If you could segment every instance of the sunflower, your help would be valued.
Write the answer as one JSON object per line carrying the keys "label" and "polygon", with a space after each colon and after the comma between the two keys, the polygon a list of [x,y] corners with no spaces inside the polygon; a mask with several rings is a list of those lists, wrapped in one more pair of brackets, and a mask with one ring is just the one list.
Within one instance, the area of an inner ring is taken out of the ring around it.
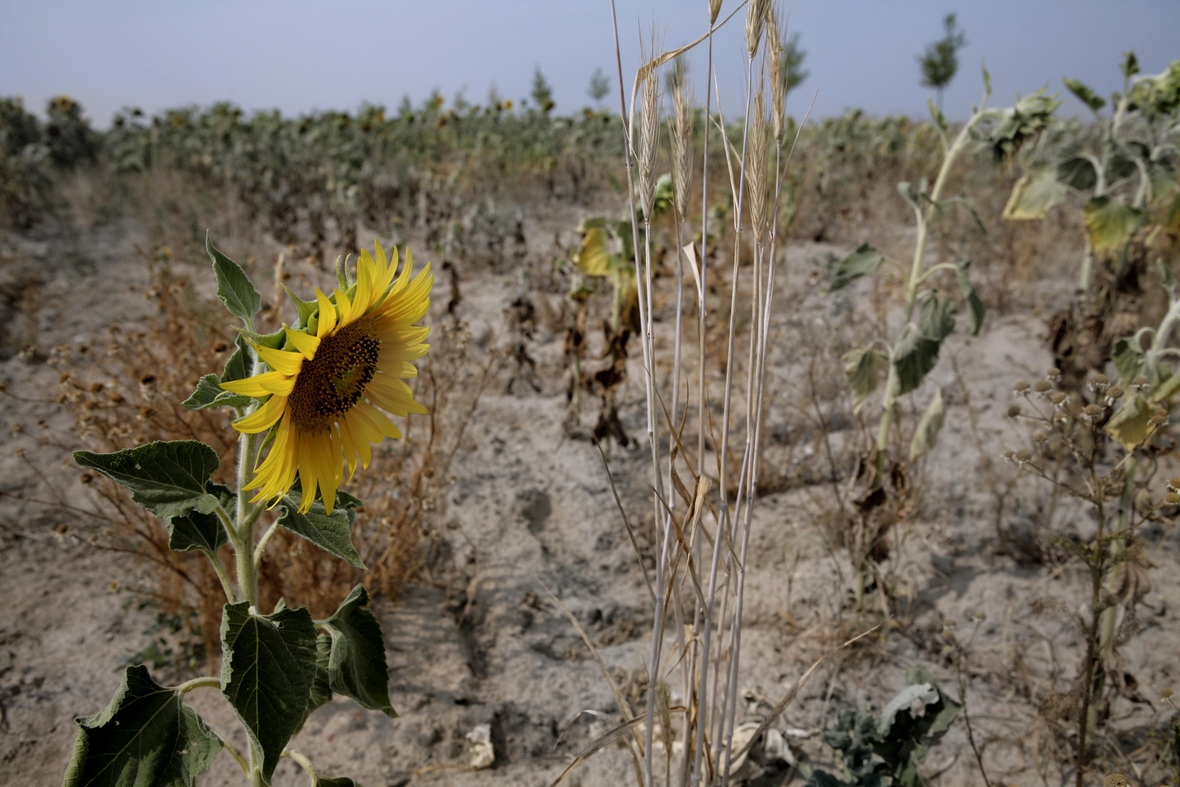
{"label": "sunflower", "polygon": [[240,433],[257,434],[273,430],[268,454],[256,467],[254,477],[244,490],[258,490],[252,502],[278,499],[293,486],[297,472],[301,485],[301,512],[309,511],[319,489],[327,513],[331,513],[347,467],[349,481],[359,466],[368,467],[372,454],[370,444],[402,436],[386,414],[427,413],[404,380],[418,374],[412,363],[429,350],[424,341],[430,329],[413,325],[426,314],[433,279],[429,264],[414,278],[409,250],[401,274],[394,280],[398,254],[388,261],[380,244],[375,244],[376,257],[365,250],[360,255],[355,283],[330,298],[316,288],[317,309],[301,328],[284,327],[285,340],[281,350],[255,344],[258,357],[270,369],[252,377],[221,384],[224,390],[264,400],[255,411],[232,424]]}

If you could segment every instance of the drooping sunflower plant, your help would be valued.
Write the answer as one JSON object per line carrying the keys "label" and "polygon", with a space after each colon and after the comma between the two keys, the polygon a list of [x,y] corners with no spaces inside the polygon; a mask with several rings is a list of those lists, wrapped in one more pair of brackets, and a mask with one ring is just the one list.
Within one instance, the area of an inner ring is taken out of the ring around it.
{"label": "drooping sunflower plant", "polygon": [[[104,474],[130,490],[135,501],[166,522],[171,550],[204,552],[220,579],[226,598],[221,629],[222,667],[220,676],[198,677],[173,688],[158,684],[143,665],[130,666],[116,695],[103,713],[77,719],[78,733],[65,777],[65,787],[155,785],[189,787],[225,748],[253,786],[269,785],[280,758],[295,760],[317,785],[352,785],[351,779],[322,776],[305,756],[286,747],[311,712],[338,693],[392,717],[383,637],[365,589],[358,584],[328,620],[314,620],[307,608],[291,609],[282,601],[268,615],[258,608],[258,573],[267,544],[279,527],[289,530],[358,568],[364,568],[349,536],[360,501],[340,488],[372,460],[372,445],[401,435],[388,416],[426,412],[405,381],[417,374],[412,362],[426,355],[428,328],[416,325],[427,313],[432,280],[429,264],[416,276],[408,250],[400,270],[397,249],[389,259],[380,245],[361,254],[353,277],[346,264],[338,267],[338,285],[329,296],[317,288],[314,300],[305,301],[293,295],[298,321],[266,336],[255,332],[254,318],[262,307],[259,293],[241,268],[207,241],[222,302],[242,324],[236,351],[220,374],[206,374],[183,405],[191,410],[225,406],[234,409],[240,442],[236,489],[214,481],[220,462],[212,447],[193,440],[157,442],[114,453],[75,452],[76,462]],[[211,729],[182,699],[190,690],[218,687],[247,731],[249,747],[241,752]],[[233,555],[232,575],[225,558]]]}

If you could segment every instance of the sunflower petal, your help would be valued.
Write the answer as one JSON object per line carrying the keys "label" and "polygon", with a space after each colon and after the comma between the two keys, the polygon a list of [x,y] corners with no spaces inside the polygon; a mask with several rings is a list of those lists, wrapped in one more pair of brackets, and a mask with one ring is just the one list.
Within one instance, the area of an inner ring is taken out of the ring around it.
{"label": "sunflower petal", "polygon": [[238,431],[245,434],[257,434],[265,431],[275,424],[282,416],[285,410],[287,401],[287,396],[272,395],[268,400],[252,413],[233,423],[234,428]]}
{"label": "sunflower petal", "polygon": [[399,379],[383,373],[377,373],[366,386],[364,394],[371,402],[387,412],[400,416],[405,416],[411,413],[423,414],[428,412],[427,408],[413,399],[413,394],[409,387]]}
{"label": "sunflower petal", "polygon": [[339,313],[338,325],[341,327],[345,326],[353,322],[356,316],[354,312],[352,304],[346,293],[337,288],[334,291],[336,306]]}
{"label": "sunflower petal", "polygon": [[261,345],[256,345],[255,350],[260,358],[273,370],[289,376],[297,375],[302,367],[304,356],[298,352],[290,352],[272,349]]}
{"label": "sunflower petal", "polygon": [[278,394],[285,397],[289,395],[293,389],[296,378],[277,371],[272,371],[241,380],[220,383],[223,389],[231,392],[258,398],[272,394]]}
{"label": "sunflower petal", "polygon": [[316,288],[315,292],[319,309],[318,315],[317,338],[321,339],[330,333],[336,327],[337,321],[337,315],[336,308],[327,297],[320,289]]}
{"label": "sunflower petal", "polygon": [[374,302],[380,293],[376,291],[375,286],[376,278],[375,263],[368,250],[362,250],[357,265],[357,287],[354,294],[353,307],[359,315],[365,313]]}
{"label": "sunflower petal", "polygon": [[311,335],[302,331],[296,330],[285,326],[287,341],[307,360],[313,360],[320,343],[319,337]]}

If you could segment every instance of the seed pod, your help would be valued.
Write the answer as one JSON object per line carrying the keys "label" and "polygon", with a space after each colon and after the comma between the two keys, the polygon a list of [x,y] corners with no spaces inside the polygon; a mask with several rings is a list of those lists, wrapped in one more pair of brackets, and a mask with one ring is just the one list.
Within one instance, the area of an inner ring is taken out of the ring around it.
{"label": "seed pod", "polygon": [[1018,462],[1022,463],[1026,463],[1031,461],[1032,455],[1030,451],[1026,449],[1021,449],[1015,453],[1015,457]]}
{"label": "seed pod", "polygon": [[1055,384],[1061,380],[1061,371],[1055,367],[1051,367],[1046,373],[1046,379],[1050,382]]}
{"label": "seed pod", "polygon": [[1150,381],[1144,376],[1141,375],[1134,378],[1131,383],[1132,388],[1138,393],[1145,393],[1150,390]]}
{"label": "seed pod", "polygon": [[1113,403],[1118,400],[1124,395],[1124,391],[1121,387],[1113,386],[1106,391],[1106,395],[1108,403]]}
{"label": "seed pod", "polygon": [[1044,432],[1036,432],[1033,437],[1034,442],[1042,444],[1048,441],[1048,435]]}
{"label": "seed pod", "polygon": [[1064,406],[1068,401],[1068,395],[1063,392],[1058,391],[1053,393],[1050,397],[1050,400],[1055,406],[1060,407]]}
{"label": "seed pod", "polygon": [[1168,505],[1175,505],[1180,504],[1180,495],[1175,492],[1168,492],[1164,498],[1164,502]]}
{"label": "seed pod", "polygon": [[1034,389],[1038,394],[1045,395],[1052,391],[1053,385],[1046,380],[1040,380],[1035,384]]}
{"label": "seed pod", "polygon": [[1016,418],[1022,414],[1022,410],[1020,404],[1013,404],[1008,407],[1007,413],[1007,418]]}
{"label": "seed pod", "polygon": [[1027,393],[1031,387],[1027,381],[1019,381],[1014,385],[1013,390],[1015,394],[1019,395]]}

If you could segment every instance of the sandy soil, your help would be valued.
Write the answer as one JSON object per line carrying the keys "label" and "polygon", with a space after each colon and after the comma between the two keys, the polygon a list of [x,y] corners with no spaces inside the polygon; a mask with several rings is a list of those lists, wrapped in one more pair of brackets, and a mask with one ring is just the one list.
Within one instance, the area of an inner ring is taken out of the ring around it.
{"label": "sandy soil", "polygon": [[[543,390],[494,384],[482,400],[446,500],[440,535],[471,582],[459,599],[429,584],[410,584],[399,602],[377,601],[388,647],[396,721],[339,699],[316,712],[292,745],[308,754],[327,775],[350,775],[370,787],[413,785],[548,785],[582,747],[617,723],[618,710],[599,668],[547,588],[582,622],[607,666],[624,685],[644,674],[652,618],[639,566],[614,503],[604,465],[592,444],[568,437],[561,333],[543,322],[531,344]],[[13,786],[54,784],[61,778],[75,733],[72,717],[101,711],[119,682],[118,664],[150,643],[156,613],[124,588],[150,580],[145,567],[128,556],[93,550],[62,515],[11,497],[43,489],[41,472],[77,501],[84,492],[60,450],[39,443],[43,432],[68,440],[70,417],[42,400],[55,396],[58,373],[44,362],[52,345],[91,342],[112,317],[146,320],[153,306],[140,293],[148,274],[132,249],[145,238],[133,221],[126,220],[92,229],[5,237],[0,244],[0,282],[6,294],[0,379],[10,387],[0,417],[0,599],[0,782]],[[925,503],[885,567],[907,591],[895,625],[883,636],[824,665],[777,724],[794,750],[825,759],[818,733],[842,708],[887,702],[904,684],[903,671],[917,662],[930,664],[942,686],[957,694],[955,674],[942,652],[945,622],[971,641],[967,677],[969,708],[995,783],[1038,784],[1032,763],[1038,706],[1052,690],[1065,690],[1079,660],[1081,641],[1067,620],[1033,613],[1029,599],[1047,596],[1078,609],[1087,579],[1077,564],[1051,568],[993,554],[996,500],[984,482],[983,457],[1009,489],[1004,521],[1020,532],[1035,532],[1047,494],[999,460],[1022,436],[1003,417],[1015,380],[1036,379],[1050,363],[1038,317],[1025,313],[992,316],[979,339],[952,338],[935,376],[948,398],[947,428],[928,464]],[[792,300],[774,316],[772,435],[766,462],[788,480],[757,504],[742,657],[742,682],[751,718],[765,713],[824,649],[868,626],[847,605],[851,574],[846,554],[829,548],[818,523],[829,488],[817,464],[822,442],[792,404],[804,366],[800,349],[824,331],[837,331],[872,299],[866,282],[838,301],[813,294]],[[1122,652],[1149,705],[1120,702],[1112,711],[1128,731],[1168,716],[1159,692],[1180,682],[1180,552],[1173,528],[1151,533],[1152,589],[1139,613],[1140,630]],[[520,287],[515,276],[464,270],[461,316],[490,353],[507,333],[505,311]],[[982,784],[961,721],[925,764],[936,785]],[[641,445],[610,457],[616,485],[638,522],[647,508],[648,449]],[[629,784],[634,772],[624,749],[606,748],[566,779],[570,785]],[[231,713],[213,692],[189,695],[210,726],[242,745]],[[804,287],[816,257],[841,247],[806,245],[789,249],[790,288]],[[533,253],[541,258],[554,226],[573,227],[578,212],[565,208],[528,225]],[[471,772],[467,734],[486,723],[495,752],[494,768]],[[641,388],[629,382],[622,415],[631,435],[641,435]],[[1050,307],[1069,291],[1061,280],[1030,285],[1028,301]],[[224,752],[201,782],[212,787],[239,782],[236,767]],[[1066,501],[1057,521],[1084,534],[1093,527],[1089,513]],[[744,774],[759,784],[780,784],[788,771],[782,762]],[[984,455],[979,451],[963,393],[949,359],[953,354],[970,394]],[[857,439],[858,422],[844,418],[833,431],[836,444]],[[284,761],[275,784],[305,784],[303,775]],[[35,304],[22,295],[34,283],[41,294]]]}

